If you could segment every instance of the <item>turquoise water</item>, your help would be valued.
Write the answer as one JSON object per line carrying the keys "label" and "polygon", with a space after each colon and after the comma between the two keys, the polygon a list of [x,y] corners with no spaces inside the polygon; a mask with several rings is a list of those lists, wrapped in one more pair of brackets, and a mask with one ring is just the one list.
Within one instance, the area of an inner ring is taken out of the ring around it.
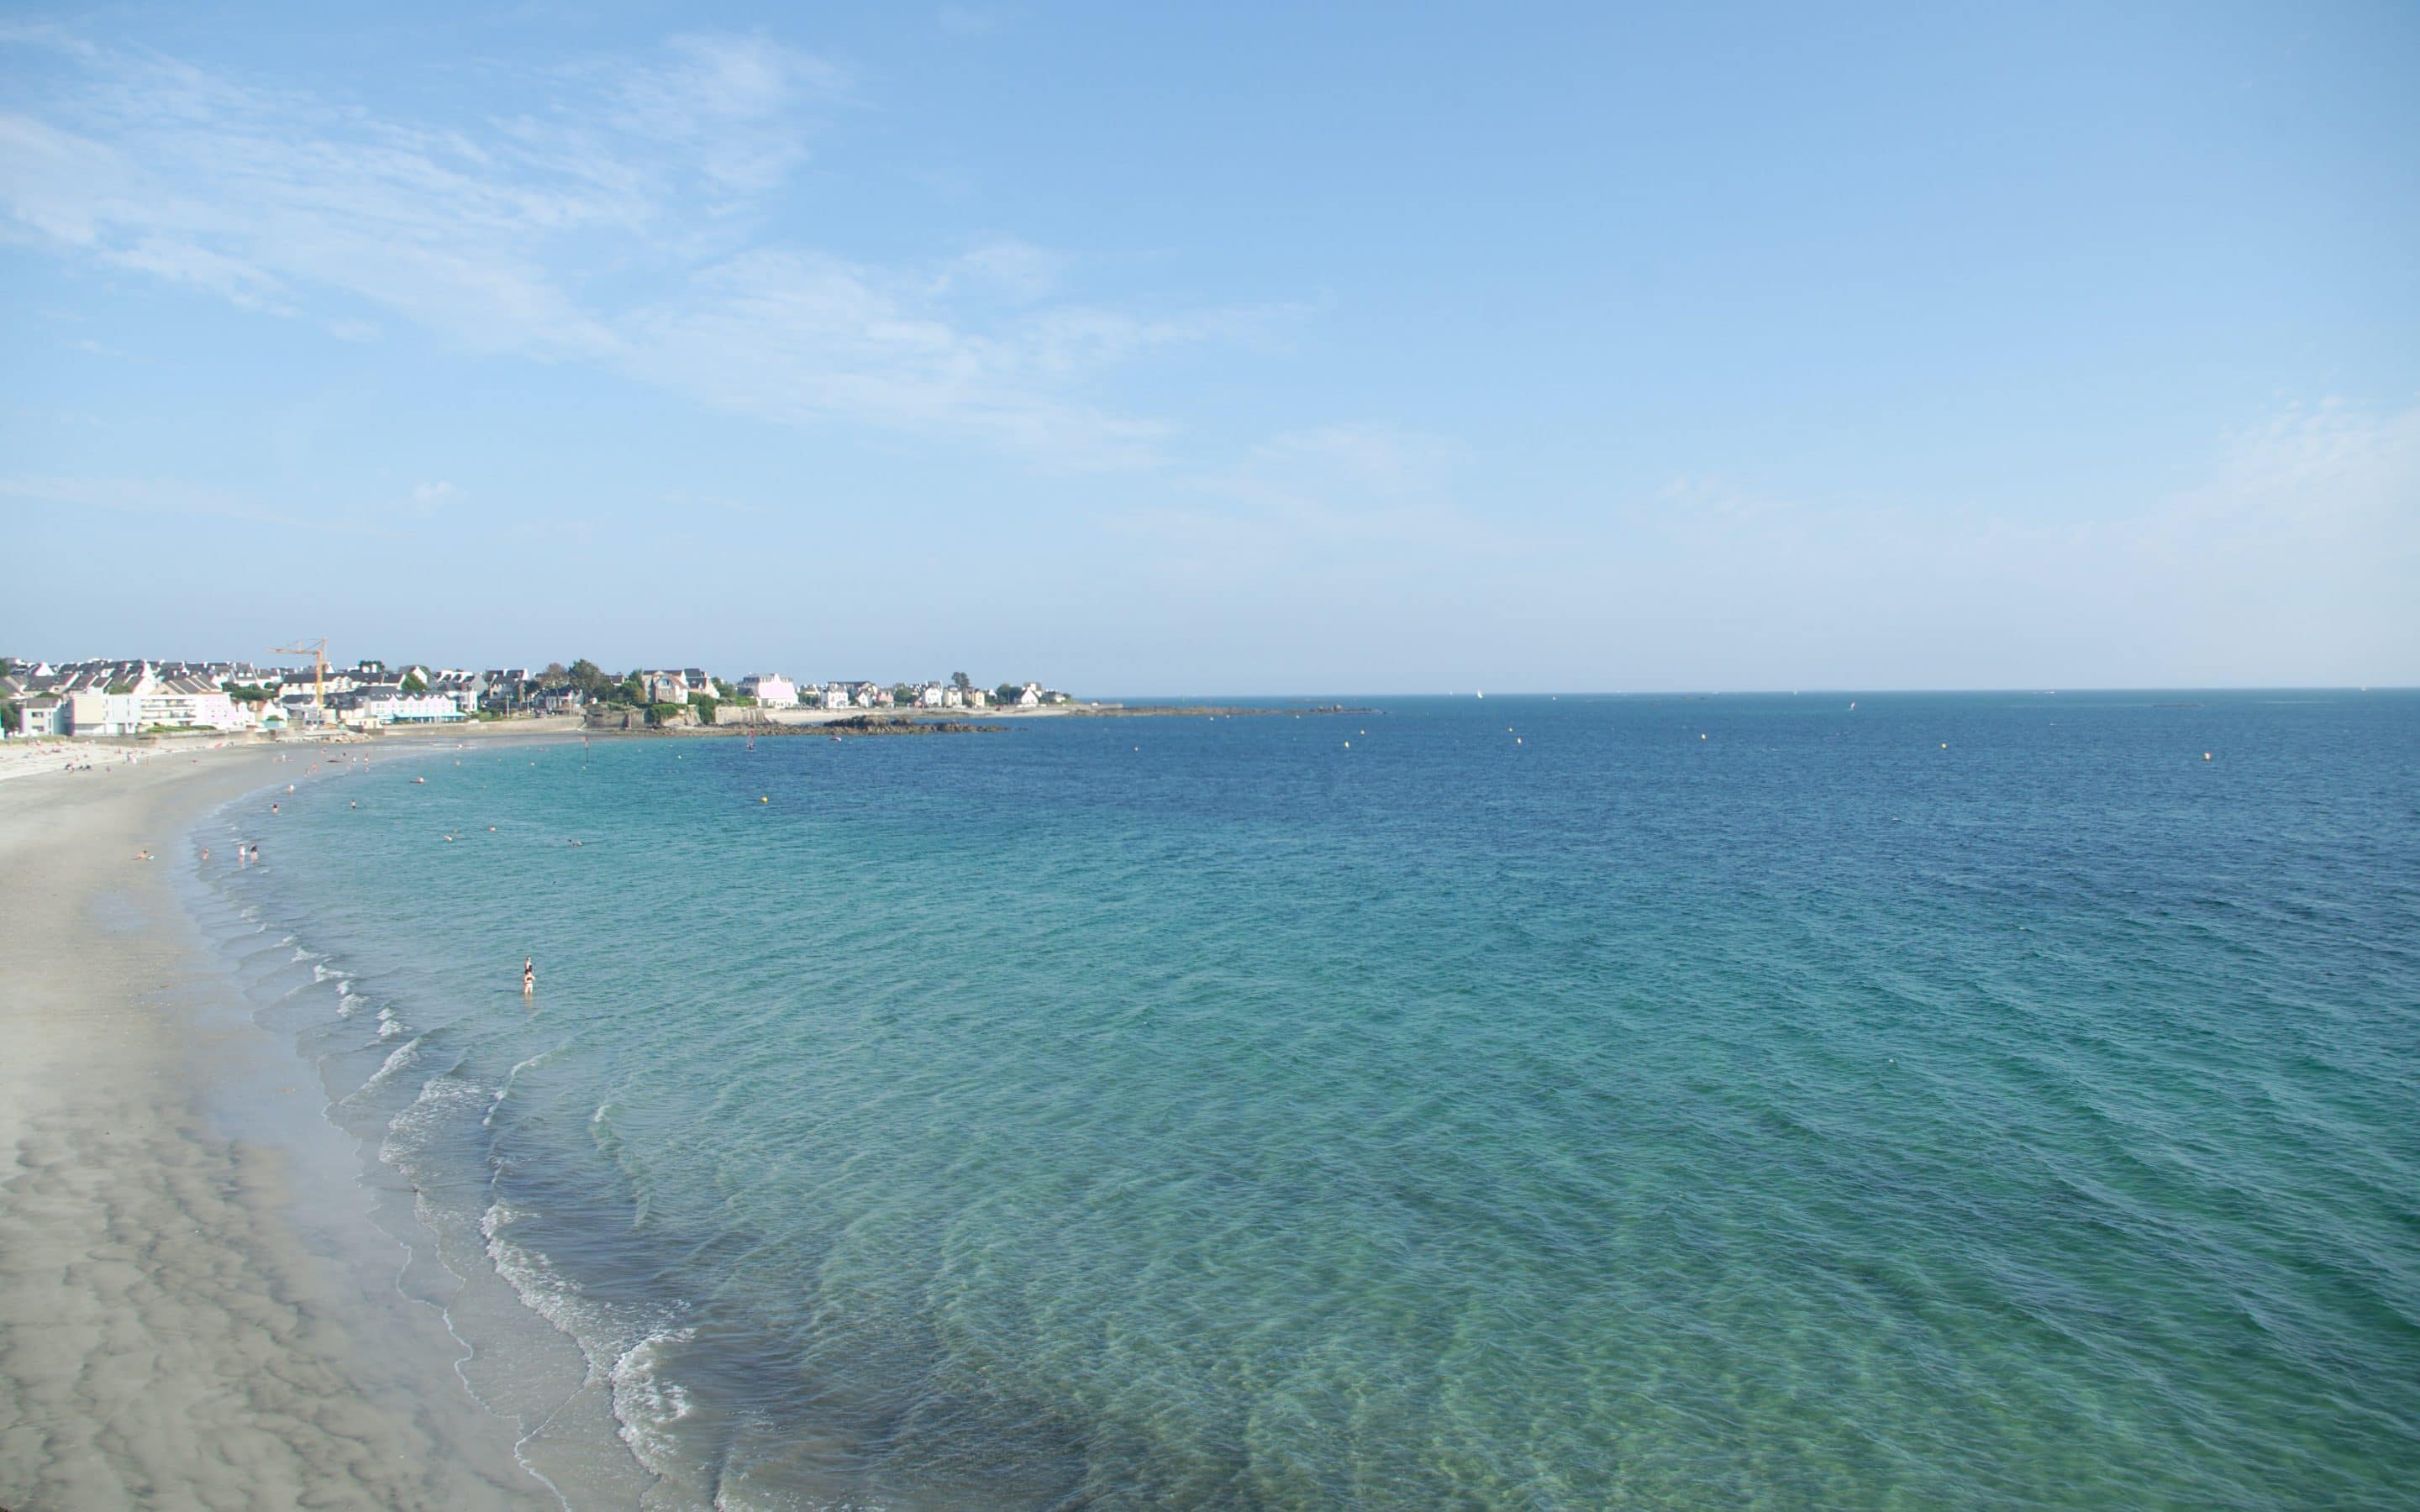
{"label": "turquoise water", "polygon": [[[2408,1507],[2420,1473],[2420,696],[2106,695],[1405,700],[1347,717],[1029,721],[1001,735],[874,741],[659,741],[465,751],[319,773],[213,821],[262,842],[260,869],[214,874],[233,902],[290,933],[328,990],[280,998],[347,1122],[416,1196],[445,1264],[509,1279],[539,1333],[567,1332],[660,1501],[748,1506]],[[536,1336],[462,1332],[504,1374]]]}

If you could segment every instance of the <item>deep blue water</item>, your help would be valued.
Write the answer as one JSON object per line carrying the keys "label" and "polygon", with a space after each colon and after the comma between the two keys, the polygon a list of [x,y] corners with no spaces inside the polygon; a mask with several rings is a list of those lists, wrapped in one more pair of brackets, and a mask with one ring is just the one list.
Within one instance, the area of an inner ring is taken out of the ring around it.
{"label": "deep blue water", "polygon": [[[220,880],[315,954],[344,995],[290,996],[282,1011],[457,1270],[512,1281],[530,1328],[576,1337],[597,1395],[669,1504],[1320,1507],[2408,1507],[2420,1478],[2420,696],[2205,694],[1380,700],[1367,716],[1025,721],[1005,734],[849,742],[665,740],[473,750],[328,769],[215,822],[263,841],[264,867]],[[543,1393],[508,1376],[536,1338],[466,1323],[494,1395]]]}

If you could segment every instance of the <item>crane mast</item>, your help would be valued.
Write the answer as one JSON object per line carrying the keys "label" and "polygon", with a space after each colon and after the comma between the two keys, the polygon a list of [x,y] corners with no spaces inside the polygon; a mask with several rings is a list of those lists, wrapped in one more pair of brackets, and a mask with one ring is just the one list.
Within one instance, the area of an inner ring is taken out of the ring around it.
{"label": "crane mast", "polygon": [[270,648],[271,655],[306,655],[313,657],[315,673],[314,708],[324,711],[324,685],[326,662],[325,650],[327,640],[323,637],[312,643]]}

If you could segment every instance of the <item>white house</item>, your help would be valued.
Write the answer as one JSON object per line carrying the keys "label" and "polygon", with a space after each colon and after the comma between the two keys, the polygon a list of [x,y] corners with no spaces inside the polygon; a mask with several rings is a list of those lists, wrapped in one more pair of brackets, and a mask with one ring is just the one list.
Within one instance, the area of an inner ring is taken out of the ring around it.
{"label": "white house", "polygon": [[714,695],[716,691],[713,682],[704,670],[697,668],[644,670],[634,673],[641,680],[643,695],[648,702],[683,702],[695,694]]}
{"label": "white house", "polygon": [[21,733],[28,737],[64,735],[70,733],[70,711],[68,702],[52,694],[25,699],[19,706]]}
{"label": "white house", "polygon": [[739,694],[755,698],[759,705],[768,707],[793,707],[799,703],[798,688],[791,681],[777,674],[757,674],[744,677],[738,685]]}
{"label": "white house", "polygon": [[1044,702],[1044,691],[1039,684],[1031,682],[1022,686],[1016,701],[1018,707],[1037,707]]}
{"label": "white house", "polygon": [[362,687],[347,697],[347,717],[349,722],[374,724],[433,723],[459,722],[465,716],[461,704],[455,697],[433,692],[407,693],[397,684],[380,684]]}
{"label": "white house", "polygon": [[144,727],[163,726],[195,727],[227,731],[249,729],[254,722],[249,712],[236,703],[225,691],[199,677],[172,677],[139,697],[139,720]]}
{"label": "white house", "polygon": [[69,733],[78,736],[116,736],[135,734],[141,727],[143,695],[135,693],[111,693],[104,690],[79,690],[69,695]]}
{"label": "white house", "polygon": [[943,684],[929,682],[920,686],[916,690],[915,703],[917,707],[937,708],[944,706],[945,693]]}

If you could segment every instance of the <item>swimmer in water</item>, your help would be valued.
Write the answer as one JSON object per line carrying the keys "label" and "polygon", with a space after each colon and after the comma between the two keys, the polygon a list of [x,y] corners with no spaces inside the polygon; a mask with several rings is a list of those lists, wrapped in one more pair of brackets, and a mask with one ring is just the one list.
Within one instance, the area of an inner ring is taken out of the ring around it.
{"label": "swimmer in water", "polygon": [[535,978],[534,964],[534,957],[525,958],[522,988],[525,998],[534,995]]}

